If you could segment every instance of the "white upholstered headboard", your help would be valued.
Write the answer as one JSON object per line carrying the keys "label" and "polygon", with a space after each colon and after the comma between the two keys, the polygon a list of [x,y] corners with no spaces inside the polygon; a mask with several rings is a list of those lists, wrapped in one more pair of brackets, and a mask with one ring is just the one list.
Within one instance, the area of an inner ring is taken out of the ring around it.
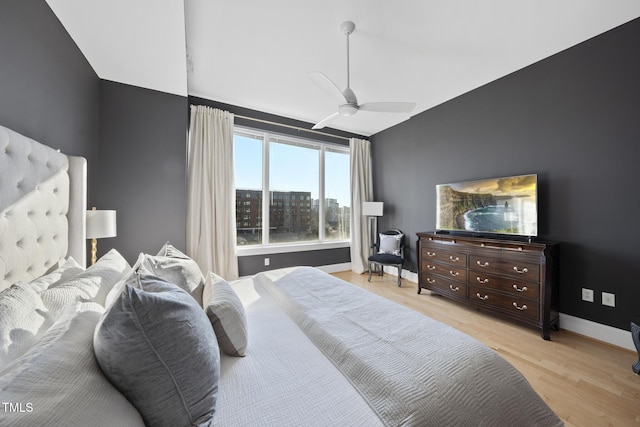
{"label": "white upholstered headboard", "polygon": [[62,258],[71,256],[83,266],[86,261],[85,223],[86,201],[86,160],[81,157],[68,156],[0,125],[0,280],[0,291],[19,281],[26,282],[42,275],[54,266]]}

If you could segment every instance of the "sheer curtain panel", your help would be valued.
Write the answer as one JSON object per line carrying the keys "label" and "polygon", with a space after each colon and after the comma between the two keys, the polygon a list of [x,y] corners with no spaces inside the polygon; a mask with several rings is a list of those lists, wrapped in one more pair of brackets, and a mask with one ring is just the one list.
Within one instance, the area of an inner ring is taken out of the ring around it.
{"label": "sheer curtain panel", "polygon": [[373,191],[372,166],[370,148],[370,141],[354,138],[350,139],[350,159],[351,163],[350,167],[351,179],[351,223],[352,227],[351,234],[351,263],[353,272],[360,274],[366,271],[368,265],[367,261],[371,244],[368,229],[368,218],[362,215],[362,202],[373,200]]}
{"label": "sheer curtain panel", "polygon": [[186,238],[187,254],[196,261],[204,273],[211,271],[229,280],[236,279],[238,275],[238,266],[236,252],[235,195],[233,141],[234,115],[228,112],[204,106],[195,106],[191,105],[188,156],[187,199],[187,233]]}

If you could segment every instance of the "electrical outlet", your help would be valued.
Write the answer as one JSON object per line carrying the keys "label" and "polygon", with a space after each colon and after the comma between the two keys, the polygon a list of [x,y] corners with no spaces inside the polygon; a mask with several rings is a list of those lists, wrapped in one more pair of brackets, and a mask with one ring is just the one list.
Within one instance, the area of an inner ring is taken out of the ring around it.
{"label": "electrical outlet", "polygon": [[582,288],[582,300],[585,301],[590,302],[594,302],[594,292],[592,289]]}
{"label": "electrical outlet", "polygon": [[615,307],[615,294],[612,293],[602,292],[602,304],[607,306],[614,307]]}
{"label": "electrical outlet", "polygon": [[270,264],[270,260],[268,257],[264,259],[264,264],[265,266],[269,266]]}

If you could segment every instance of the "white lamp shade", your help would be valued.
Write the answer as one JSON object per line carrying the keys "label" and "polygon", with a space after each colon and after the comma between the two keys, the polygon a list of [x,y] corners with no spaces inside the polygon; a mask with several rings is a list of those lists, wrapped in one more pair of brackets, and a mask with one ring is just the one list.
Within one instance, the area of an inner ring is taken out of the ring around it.
{"label": "white lamp shade", "polygon": [[383,216],[383,202],[363,202],[362,207],[362,215],[367,216]]}
{"label": "white lamp shade", "polygon": [[116,223],[116,210],[90,210],[86,212],[86,231],[88,239],[93,239],[113,237],[117,236]]}

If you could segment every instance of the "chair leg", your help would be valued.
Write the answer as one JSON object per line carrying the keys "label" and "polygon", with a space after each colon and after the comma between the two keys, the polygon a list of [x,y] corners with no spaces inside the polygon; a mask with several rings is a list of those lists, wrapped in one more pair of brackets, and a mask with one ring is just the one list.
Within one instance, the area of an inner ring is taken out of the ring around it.
{"label": "chair leg", "polygon": [[402,265],[399,265],[397,266],[398,270],[398,287],[401,287],[401,279]]}
{"label": "chair leg", "polygon": [[371,279],[372,269],[372,265],[370,262],[368,265],[368,271],[369,269],[368,276],[368,280],[370,283]]}

